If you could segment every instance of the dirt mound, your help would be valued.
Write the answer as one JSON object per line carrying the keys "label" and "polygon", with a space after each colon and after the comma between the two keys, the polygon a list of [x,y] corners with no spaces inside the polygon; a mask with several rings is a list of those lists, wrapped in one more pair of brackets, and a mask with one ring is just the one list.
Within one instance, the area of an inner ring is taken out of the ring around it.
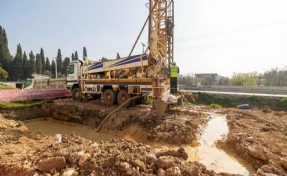
{"label": "dirt mound", "polygon": [[265,173],[271,173],[281,175],[286,175],[287,168],[284,162],[287,157],[287,117],[286,113],[273,112],[265,111],[250,111],[232,110],[227,112],[226,111],[230,131],[225,140],[218,142],[219,146],[232,152],[236,153],[237,157],[241,158],[250,163],[251,163],[255,170],[258,175],[265,175]]}

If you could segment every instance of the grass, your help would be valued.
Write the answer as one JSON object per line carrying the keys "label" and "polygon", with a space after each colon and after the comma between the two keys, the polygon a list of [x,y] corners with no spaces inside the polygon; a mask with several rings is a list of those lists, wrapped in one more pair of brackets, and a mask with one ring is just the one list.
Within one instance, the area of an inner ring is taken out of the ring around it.
{"label": "grass", "polygon": [[0,108],[5,109],[23,109],[29,107],[40,107],[45,103],[49,102],[49,100],[36,100],[34,101],[26,101],[16,102],[2,103],[0,104]]}
{"label": "grass", "polygon": [[208,106],[218,109],[221,109],[222,107],[222,106],[218,104],[213,103]]}
{"label": "grass", "polygon": [[0,89],[14,89],[14,88],[5,84],[1,83],[0,84]]}

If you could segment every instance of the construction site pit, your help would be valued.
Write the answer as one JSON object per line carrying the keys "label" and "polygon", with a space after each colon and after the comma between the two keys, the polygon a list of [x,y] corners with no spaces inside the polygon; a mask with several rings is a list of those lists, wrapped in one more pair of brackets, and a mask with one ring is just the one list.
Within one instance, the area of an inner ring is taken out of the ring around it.
{"label": "construction site pit", "polygon": [[[215,109],[205,106],[175,106],[163,117],[158,117],[149,105],[140,105],[119,110],[108,119],[98,133],[96,129],[110,112],[119,106],[106,106],[99,100],[80,102],[67,99],[45,104],[40,108],[16,110],[0,110],[0,125],[0,175],[161,175],[243,175],[286,175],[287,142],[287,114],[283,112],[276,112],[264,110]],[[280,126],[276,123],[280,121]]]}

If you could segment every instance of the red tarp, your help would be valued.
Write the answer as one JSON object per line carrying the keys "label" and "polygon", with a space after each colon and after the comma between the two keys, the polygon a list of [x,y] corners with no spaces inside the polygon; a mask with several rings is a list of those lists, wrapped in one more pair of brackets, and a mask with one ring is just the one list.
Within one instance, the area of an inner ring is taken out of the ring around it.
{"label": "red tarp", "polygon": [[8,102],[21,101],[31,100],[44,99],[50,99],[67,97],[71,95],[71,94],[68,90],[64,89],[0,89],[0,103]]}

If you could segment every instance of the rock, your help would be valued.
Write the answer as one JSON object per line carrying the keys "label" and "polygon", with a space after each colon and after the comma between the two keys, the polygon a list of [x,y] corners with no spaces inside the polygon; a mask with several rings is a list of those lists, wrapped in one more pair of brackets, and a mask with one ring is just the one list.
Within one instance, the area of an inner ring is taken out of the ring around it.
{"label": "rock", "polygon": [[165,176],[165,171],[161,168],[159,168],[157,172],[158,176]]}
{"label": "rock", "polygon": [[156,166],[159,168],[167,169],[173,166],[174,164],[173,158],[172,157],[164,156],[163,157],[159,157],[155,162]]}
{"label": "rock", "polygon": [[69,158],[69,162],[73,164],[77,162],[80,158],[80,156],[77,152],[73,152],[75,153],[70,154]]}
{"label": "rock", "polygon": [[65,170],[63,174],[61,175],[64,176],[78,176],[79,175],[77,171],[73,168],[68,168],[70,169]]}
{"label": "rock", "polygon": [[181,174],[182,176],[181,171],[179,167],[172,167],[170,168],[165,171],[167,173],[164,175],[169,176],[181,176]]}
{"label": "rock", "polygon": [[79,166],[81,166],[82,167],[85,163],[87,160],[87,159],[91,157],[89,153],[87,153],[82,156],[81,157],[79,160]]}
{"label": "rock", "polygon": [[287,168],[287,159],[286,158],[282,158],[281,160],[281,164],[286,170]]}
{"label": "rock", "polygon": [[268,159],[268,158],[264,152],[258,147],[254,147],[250,146],[246,149],[248,149],[248,154],[257,159],[264,160],[262,161],[267,161]]}
{"label": "rock", "polygon": [[154,154],[148,154],[146,157],[147,163],[151,165],[152,164],[154,163],[157,158]]}
{"label": "rock", "polygon": [[66,165],[66,161],[64,157],[55,157],[47,159],[44,160],[40,160],[38,164],[38,169],[42,172],[48,172],[53,169],[59,170],[65,167]]}
{"label": "rock", "polygon": [[252,137],[247,137],[246,140],[248,142],[253,142],[254,140],[254,138]]}
{"label": "rock", "polygon": [[146,167],[145,163],[137,159],[138,160],[134,160],[130,163],[135,167],[139,167],[140,171],[146,171]]}

